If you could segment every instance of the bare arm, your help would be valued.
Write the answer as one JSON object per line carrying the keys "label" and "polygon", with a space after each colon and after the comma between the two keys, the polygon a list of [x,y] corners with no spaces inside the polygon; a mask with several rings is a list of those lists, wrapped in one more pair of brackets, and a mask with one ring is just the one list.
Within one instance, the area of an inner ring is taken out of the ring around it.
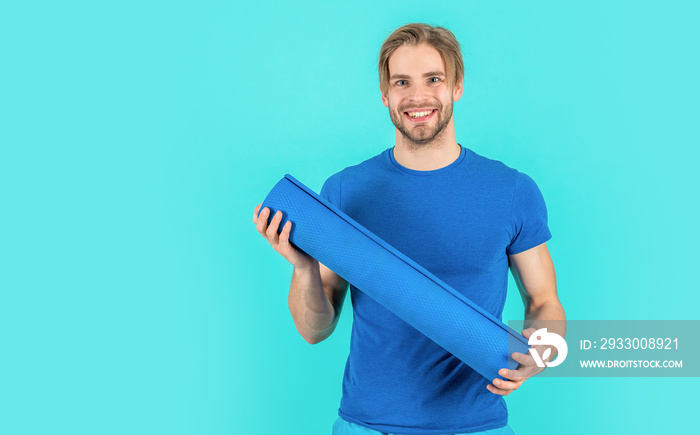
{"label": "bare arm", "polygon": [[564,310],[558,298],[555,271],[551,257],[545,243],[544,243],[526,251],[510,256],[511,270],[521,295],[525,308],[525,328],[534,328],[547,327],[551,332],[555,332],[563,337],[566,331]]}
{"label": "bare arm", "polygon": [[292,223],[287,222],[279,235],[278,231],[282,213],[278,211],[273,218],[268,226],[267,222],[270,209],[265,208],[258,214],[261,204],[255,208],[253,221],[256,225],[258,231],[273,247],[280,254],[294,266],[288,300],[290,311],[296,327],[298,331],[307,342],[315,344],[324,340],[331,334],[336,327],[348,286],[346,281],[316,260],[296,248],[289,243],[289,235]]}
{"label": "bare arm", "polygon": [[307,342],[315,344],[324,340],[331,335],[337,324],[348,287],[348,283],[322,264],[314,260],[313,264],[306,270],[295,266],[292,278],[288,300],[289,308],[298,331]]}
{"label": "bare arm", "polygon": [[[522,334],[527,338],[537,329],[547,327],[549,332],[554,332],[564,337],[566,331],[565,312],[558,298],[555,271],[551,257],[545,242],[526,251],[509,256],[511,271],[518,287],[525,307],[525,329]],[[542,370],[537,368],[531,355],[526,355],[516,352],[511,356],[520,364],[517,370],[500,369],[498,374],[510,380],[495,379],[487,388],[494,394],[507,395],[519,388],[526,379]],[[554,359],[554,352],[549,360]]]}

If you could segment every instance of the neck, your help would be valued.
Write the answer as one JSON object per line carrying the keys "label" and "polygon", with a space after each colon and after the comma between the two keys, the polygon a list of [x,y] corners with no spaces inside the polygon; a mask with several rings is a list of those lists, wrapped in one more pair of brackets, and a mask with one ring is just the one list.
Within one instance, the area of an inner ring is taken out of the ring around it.
{"label": "neck", "polygon": [[461,152],[461,148],[458,144],[455,136],[454,127],[451,120],[449,125],[436,137],[431,142],[424,144],[417,144],[406,137],[397,129],[395,145],[393,152],[395,160],[404,167],[415,170],[423,171],[427,171],[439,169],[449,165],[457,159]]}

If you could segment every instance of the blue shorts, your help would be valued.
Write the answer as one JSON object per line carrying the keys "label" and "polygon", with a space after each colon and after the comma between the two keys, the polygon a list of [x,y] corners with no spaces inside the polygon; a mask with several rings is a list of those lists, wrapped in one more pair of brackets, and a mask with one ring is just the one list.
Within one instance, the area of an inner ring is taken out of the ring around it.
{"label": "blue shorts", "polygon": [[[349,422],[339,417],[335,422],[333,426],[332,435],[400,435],[376,431],[355,423]],[[514,435],[514,431],[507,425],[500,428],[466,434],[444,434],[447,435]]]}

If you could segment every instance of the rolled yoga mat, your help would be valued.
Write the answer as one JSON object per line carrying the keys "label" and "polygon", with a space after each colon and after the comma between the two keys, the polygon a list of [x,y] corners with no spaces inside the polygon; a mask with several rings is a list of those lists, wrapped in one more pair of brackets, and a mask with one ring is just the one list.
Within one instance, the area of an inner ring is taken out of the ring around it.
{"label": "rolled yoga mat", "polygon": [[290,175],[286,175],[274,187],[265,199],[262,208],[270,208],[269,221],[278,209],[283,213],[280,229],[288,219],[292,221],[290,240],[293,244],[329,268],[489,380],[499,378],[498,370],[505,367],[515,369],[518,364],[509,355],[515,351],[528,355],[528,340],[415,262],[375,235]]}

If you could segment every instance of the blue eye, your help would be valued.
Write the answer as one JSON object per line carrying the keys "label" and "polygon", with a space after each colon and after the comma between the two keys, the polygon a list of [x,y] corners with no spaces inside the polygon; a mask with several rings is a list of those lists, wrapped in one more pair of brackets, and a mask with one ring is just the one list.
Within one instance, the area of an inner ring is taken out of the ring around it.
{"label": "blue eye", "polygon": [[429,79],[432,83],[436,83],[441,80],[437,77],[432,77]]}
{"label": "blue eye", "polygon": [[397,80],[397,85],[401,86],[407,83],[407,81],[405,80],[399,80],[398,82]]}

